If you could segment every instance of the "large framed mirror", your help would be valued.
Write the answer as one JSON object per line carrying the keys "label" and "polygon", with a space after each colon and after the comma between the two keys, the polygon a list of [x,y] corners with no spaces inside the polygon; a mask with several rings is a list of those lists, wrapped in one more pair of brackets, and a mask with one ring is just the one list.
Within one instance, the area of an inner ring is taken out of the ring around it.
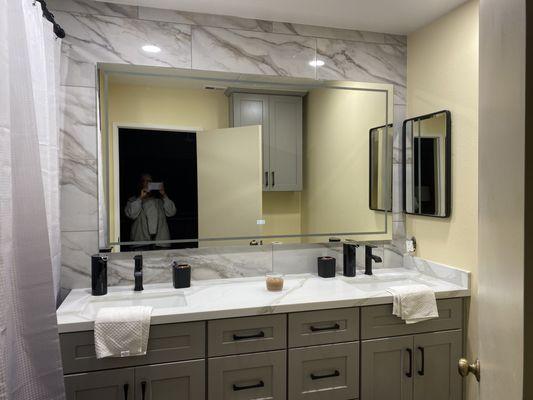
{"label": "large framed mirror", "polygon": [[451,113],[445,110],[405,120],[403,124],[403,171],[404,193],[404,211],[409,214],[420,215],[444,218],[449,217],[451,213]]}
{"label": "large framed mirror", "polygon": [[[383,126],[370,129],[369,134],[369,209],[377,211],[392,211],[392,179],[387,182],[386,177],[392,175],[392,154],[394,129],[392,124]],[[388,192],[388,197],[384,197],[384,191]]]}
{"label": "large framed mirror", "polygon": [[[112,247],[114,251],[130,251],[266,243],[277,241],[288,243],[326,242],[331,236],[361,240],[390,238],[391,214],[369,209],[369,130],[376,126],[389,126],[393,122],[392,85],[349,82],[329,82],[313,80],[108,64],[101,64],[98,71],[100,124],[99,151],[100,246]],[[385,167],[377,176],[377,204],[390,204],[390,169]],[[392,158],[391,141],[385,139],[380,146],[383,156]]]}

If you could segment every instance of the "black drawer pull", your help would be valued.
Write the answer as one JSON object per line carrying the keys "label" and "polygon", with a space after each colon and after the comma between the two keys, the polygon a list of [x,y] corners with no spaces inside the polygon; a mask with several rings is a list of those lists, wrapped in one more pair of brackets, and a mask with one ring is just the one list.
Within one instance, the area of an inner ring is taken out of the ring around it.
{"label": "black drawer pull", "polygon": [[340,376],[340,372],[337,370],[336,369],[333,373],[324,375],[316,375],[313,373],[310,374],[311,379],[314,380],[329,378],[334,377]]}
{"label": "black drawer pull", "polygon": [[142,381],[141,384],[142,400],[145,400],[146,390],[146,386],[147,382],[146,381]]}
{"label": "black drawer pull", "polygon": [[257,383],[257,384],[238,386],[240,385],[233,384],[233,391],[238,391],[256,388],[260,388],[265,386],[264,382],[262,380]]}
{"label": "black drawer pull", "polygon": [[406,372],[406,377],[410,378],[412,377],[413,367],[412,352],[413,351],[409,348],[405,350],[407,351],[409,358],[409,369],[407,373]]}
{"label": "black drawer pull", "polygon": [[123,388],[124,392],[124,399],[127,400],[128,400],[129,384],[125,383],[127,384],[124,384]]}
{"label": "black drawer pull", "polygon": [[332,330],[336,330],[340,329],[340,325],[337,323],[333,324],[335,325],[324,327],[320,327],[310,326],[310,330],[313,332],[323,331]]}
{"label": "black drawer pull", "polygon": [[239,335],[233,334],[233,340],[239,341],[237,340],[243,340],[257,338],[263,338],[265,337],[265,333],[262,331],[260,331],[260,332],[256,334],[246,335]]}
{"label": "black drawer pull", "polygon": [[423,376],[424,376],[425,372],[425,352],[424,347],[418,347],[419,352],[420,350],[421,356],[421,367],[418,371],[418,375]]}

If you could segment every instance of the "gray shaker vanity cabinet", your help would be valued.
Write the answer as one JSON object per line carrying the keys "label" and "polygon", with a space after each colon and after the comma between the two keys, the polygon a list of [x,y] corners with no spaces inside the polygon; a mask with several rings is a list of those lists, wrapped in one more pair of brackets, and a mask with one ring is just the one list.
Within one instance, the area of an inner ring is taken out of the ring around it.
{"label": "gray shaker vanity cabinet", "polygon": [[135,400],[193,400],[205,398],[205,360],[193,360],[195,361],[180,362],[164,364],[143,366],[135,368]]}
{"label": "gray shaker vanity cabinet", "polygon": [[112,370],[84,373],[65,376],[65,380],[66,400],[134,400],[134,368],[123,368]]}
{"label": "gray shaker vanity cabinet", "polygon": [[453,331],[441,332],[414,335],[414,345],[415,363],[416,367],[414,375],[414,400],[422,400],[426,399],[437,400],[460,400],[462,397],[462,380],[457,370],[457,363],[462,355],[462,330],[457,330]]}
{"label": "gray shaker vanity cabinet", "polygon": [[262,125],[263,187],[263,191],[302,191],[302,127],[303,123],[302,100],[302,94],[296,95],[282,95],[227,92],[230,98],[230,126],[237,127],[241,126]]}
{"label": "gray shaker vanity cabinet", "polygon": [[359,376],[359,342],[343,343],[290,349],[288,359],[288,386],[289,400],[318,400],[322,399],[335,400],[348,400],[358,398]]}
{"label": "gray shaker vanity cabinet", "polygon": [[361,368],[361,391],[363,400],[461,400],[462,396],[461,378],[456,370],[457,361],[461,357],[462,341],[462,330],[456,330],[362,341]]}
{"label": "gray shaker vanity cabinet", "polygon": [[412,336],[406,336],[404,337],[397,337],[364,341],[362,342],[361,351],[361,398],[365,400],[411,400],[413,391],[412,374],[409,378],[409,351],[412,352],[413,340]]}
{"label": "gray shaker vanity cabinet", "polygon": [[208,359],[208,400],[286,400],[286,361],[287,355],[286,350],[211,358]]}

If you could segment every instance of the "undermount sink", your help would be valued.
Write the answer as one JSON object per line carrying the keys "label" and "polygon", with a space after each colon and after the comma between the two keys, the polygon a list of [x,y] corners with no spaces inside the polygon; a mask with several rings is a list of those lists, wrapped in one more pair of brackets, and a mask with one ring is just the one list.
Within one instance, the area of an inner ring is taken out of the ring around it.
{"label": "undermount sink", "polygon": [[174,291],[157,291],[151,292],[147,291],[137,292],[131,292],[125,293],[111,293],[103,296],[91,297],[90,301],[86,304],[80,314],[84,317],[94,319],[98,311],[103,308],[110,307],[145,306],[150,306],[156,309],[182,307],[186,306],[187,302],[184,294]]}
{"label": "undermount sink", "polygon": [[354,281],[353,284],[359,289],[365,292],[383,291],[393,286],[399,286],[418,285],[423,284],[431,287],[431,285],[426,282],[419,281],[414,279],[395,279],[393,280],[386,280],[364,281]]}

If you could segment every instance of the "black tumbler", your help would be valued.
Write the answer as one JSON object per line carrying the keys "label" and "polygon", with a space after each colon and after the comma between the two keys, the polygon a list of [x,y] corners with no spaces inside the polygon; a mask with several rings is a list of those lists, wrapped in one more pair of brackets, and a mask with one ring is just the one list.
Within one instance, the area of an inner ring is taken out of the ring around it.
{"label": "black tumbler", "polygon": [[318,275],[321,277],[326,278],[330,278],[335,277],[336,271],[336,259],[332,257],[326,256],[324,257],[318,257]]}
{"label": "black tumbler", "polygon": [[191,277],[191,266],[188,264],[179,264],[175,262],[172,264],[173,278],[173,284],[174,288],[185,288],[190,287]]}
{"label": "black tumbler", "polygon": [[359,246],[355,243],[348,243],[344,242],[343,245],[343,275],[347,277],[352,277],[356,276],[356,248]]}
{"label": "black tumbler", "polygon": [[92,294],[94,296],[99,296],[107,294],[107,263],[108,257],[97,254],[91,257],[91,272]]}

